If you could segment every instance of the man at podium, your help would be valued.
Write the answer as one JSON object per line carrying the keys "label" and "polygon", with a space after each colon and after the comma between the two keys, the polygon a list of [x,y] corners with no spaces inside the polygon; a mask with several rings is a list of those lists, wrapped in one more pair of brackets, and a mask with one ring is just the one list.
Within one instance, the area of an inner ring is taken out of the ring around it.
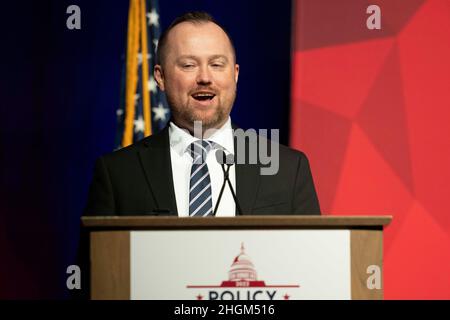
{"label": "man at podium", "polygon": [[[84,215],[177,215],[181,217],[192,217],[293,214],[321,214],[307,157],[303,153],[278,144],[250,131],[244,132],[231,122],[230,113],[235,99],[239,72],[239,66],[236,62],[235,48],[227,32],[209,14],[202,12],[191,12],[178,17],[160,37],[154,76],[160,90],[165,92],[172,114],[171,121],[163,130],[127,147],[101,157],[97,160]],[[270,157],[261,151],[270,149]]]}

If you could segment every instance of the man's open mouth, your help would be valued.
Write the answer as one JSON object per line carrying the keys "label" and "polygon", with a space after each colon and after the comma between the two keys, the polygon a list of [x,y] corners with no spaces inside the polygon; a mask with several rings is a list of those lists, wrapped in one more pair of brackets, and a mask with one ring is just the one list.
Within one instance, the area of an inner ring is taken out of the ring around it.
{"label": "man's open mouth", "polygon": [[195,100],[202,101],[212,100],[215,96],[215,94],[210,92],[197,92],[193,94],[192,95],[192,96]]}

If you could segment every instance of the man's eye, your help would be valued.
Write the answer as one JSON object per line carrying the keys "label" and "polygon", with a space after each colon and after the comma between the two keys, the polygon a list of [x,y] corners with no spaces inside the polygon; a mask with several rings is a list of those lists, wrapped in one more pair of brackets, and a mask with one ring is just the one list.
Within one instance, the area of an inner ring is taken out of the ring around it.
{"label": "man's eye", "polygon": [[184,68],[192,68],[195,66],[192,64],[185,64],[181,66]]}
{"label": "man's eye", "polygon": [[213,63],[212,66],[215,67],[222,67],[225,66],[221,63]]}

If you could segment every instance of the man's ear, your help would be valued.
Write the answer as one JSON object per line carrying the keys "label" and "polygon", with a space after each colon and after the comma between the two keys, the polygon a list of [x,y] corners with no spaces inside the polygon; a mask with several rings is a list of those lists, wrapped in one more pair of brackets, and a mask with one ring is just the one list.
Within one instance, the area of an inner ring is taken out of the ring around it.
{"label": "man's ear", "polygon": [[237,85],[239,73],[239,65],[237,64],[235,64],[235,81]]}
{"label": "man's ear", "polygon": [[163,71],[161,65],[157,64],[156,64],[154,68],[153,74],[156,81],[161,91],[165,91],[164,78],[164,76]]}

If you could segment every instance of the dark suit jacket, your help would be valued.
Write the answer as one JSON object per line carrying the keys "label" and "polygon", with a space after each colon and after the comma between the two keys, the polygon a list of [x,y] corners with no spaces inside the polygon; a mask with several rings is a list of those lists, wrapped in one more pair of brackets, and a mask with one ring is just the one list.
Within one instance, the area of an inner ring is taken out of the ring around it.
{"label": "dark suit jacket", "polygon": [[[170,153],[168,126],[159,133],[146,138],[130,146],[101,157],[97,161],[85,211],[85,215],[178,215],[173,183]],[[307,158],[303,153],[280,145],[279,154],[279,171],[275,176],[260,175],[261,164],[236,164],[236,192],[243,214],[247,215],[292,214],[321,214]]]}

